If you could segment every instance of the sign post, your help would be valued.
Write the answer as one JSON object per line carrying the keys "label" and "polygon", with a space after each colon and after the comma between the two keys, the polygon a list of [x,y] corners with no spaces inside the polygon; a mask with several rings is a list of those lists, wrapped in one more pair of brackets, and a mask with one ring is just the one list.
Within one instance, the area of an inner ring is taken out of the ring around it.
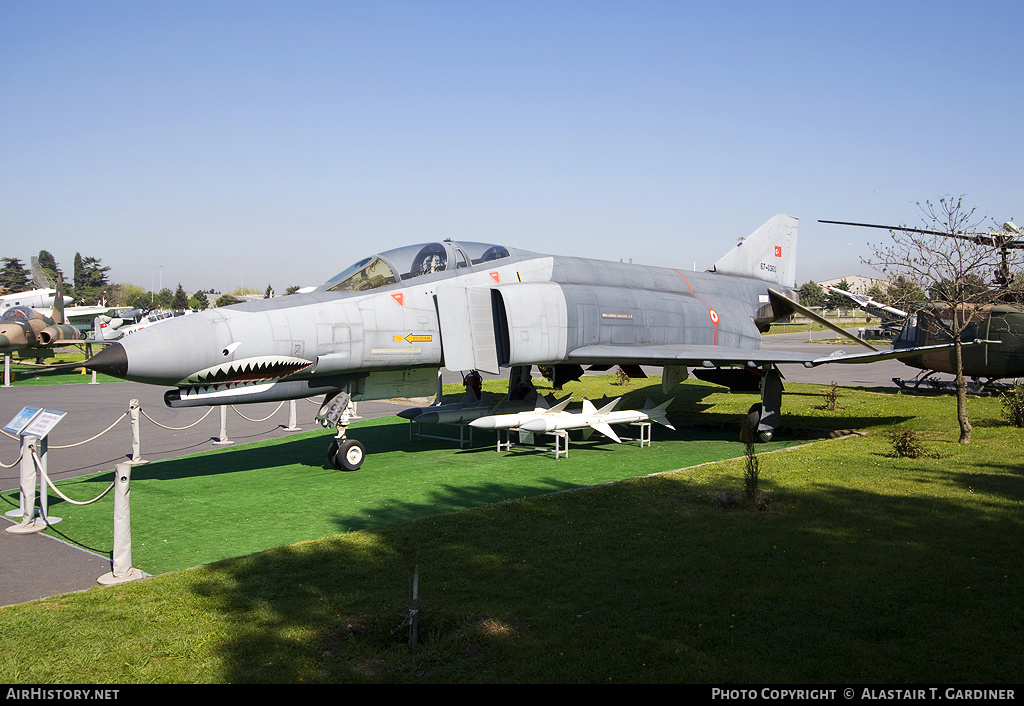
{"label": "sign post", "polygon": [[8,512],[8,516],[22,516],[21,524],[7,528],[6,532],[14,534],[38,532],[53,524],[60,522],[62,518],[46,516],[48,501],[44,478],[40,478],[39,492],[41,511],[39,519],[35,518],[35,490],[37,471],[33,454],[39,457],[39,469],[45,477],[47,470],[47,435],[66,414],[65,412],[26,406],[4,427],[4,431],[21,437],[22,455],[20,469],[21,476],[19,510]]}

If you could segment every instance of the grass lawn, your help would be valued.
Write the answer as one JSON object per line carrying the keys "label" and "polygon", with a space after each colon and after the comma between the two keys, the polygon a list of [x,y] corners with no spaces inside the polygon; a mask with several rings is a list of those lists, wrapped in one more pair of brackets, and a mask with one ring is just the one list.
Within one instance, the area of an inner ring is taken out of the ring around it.
{"label": "grass lawn", "polygon": [[[329,534],[116,587],[99,588],[0,609],[0,626],[9,647],[0,675],[8,683],[270,682],[487,683],[1019,683],[1024,676],[1019,646],[1024,620],[1020,547],[1024,538],[1024,471],[1019,457],[1024,431],[1001,422],[998,398],[971,399],[974,443],[958,446],[953,399],[945,396],[907,396],[888,390],[841,390],[837,411],[824,411],[819,385],[788,385],[783,414],[790,430],[858,429],[862,434],[766,453],[759,446],[760,487],[771,499],[760,511],[743,502],[745,459],[721,461],[652,476],[642,475],[655,453],[702,443],[670,439],[658,427],[653,449],[572,445],[569,459],[436,448],[422,456],[399,449],[370,456],[361,471],[337,476],[337,496],[313,488],[303,497],[272,502],[278,488],[267,484],[256,533],[301,520],[310,506],[333,506],[376,473],[390,477],[389,504],[367,511],[337,509]],[[690,381],[675,390],[671,418],[725,427],[726,438],[754,399]],[[448,483],[417,496],[417,473],[372,466],[390,453],[402,456],[406,467],[447,463]],[[555,474],[595,473],[611,453],[638,478],[590,487],[591,480]],[[889,433],[903,426],[922,438],[927,454],[915,459],[893,458]],[[168,509],[196,523],[182,533],[192,541],[220,516],[198,517],[203,492]],[[255,462],[269,470],[275,451],[238,450],[210,458],[244,457],[223,473],[243,473]],[[417,648],[408,646],[411,578],[418,571],[419,602]],[[547,464],[542,483],[514,476],[530,464]],[[496,463],[473,478],[461,474],[487,457]],[[307,462],[306,476],[329,473],[320,459]],[[636,382],[633,395],[656,397],[661,390]],[[503,498],[487,494],[492,485],[516,490]],[[288,441],[322,449],[323,438]],[[385,422],[364,431],[384,433]]]}

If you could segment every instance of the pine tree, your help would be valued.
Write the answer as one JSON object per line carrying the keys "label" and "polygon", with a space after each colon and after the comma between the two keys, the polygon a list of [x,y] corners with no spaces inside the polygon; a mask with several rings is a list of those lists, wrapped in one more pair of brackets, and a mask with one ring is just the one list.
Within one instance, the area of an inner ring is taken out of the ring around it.
{"label": "pine tree", "polygon": [[58,277],[63,275],[53,255],[49,252],[45,250],[41,250],[38,255],[38,262],[40,267],[49,278],[55,283]]}
{"label": "pine tree", "polygon": [[3,266],[0,272],[0,286],[11,292],[21,292],[30,289],[30,277],[23,264],[18,258],[2,258]]}
{"label": "pine tree", "polygon": [[175,292],[173,300],[172,307],[175,311],[183,311],[188,308],[188,297],[180,283],[179,283]]}

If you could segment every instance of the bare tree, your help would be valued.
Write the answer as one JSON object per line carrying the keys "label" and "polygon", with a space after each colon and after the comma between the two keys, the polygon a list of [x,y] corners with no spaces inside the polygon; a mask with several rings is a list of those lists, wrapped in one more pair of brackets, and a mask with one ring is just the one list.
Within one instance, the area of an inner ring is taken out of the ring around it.
{"label": "bare tree", "polygon": [[[948,338],[953,344],[957,416],[960,430],[959,443],[970,443],[972,429],[967,412],[967,381],[963,372],[963,343],[973,340],[974,322],[980,305],[989,304],[999,299],[1000,291],[987,286],[979,286],[979,274],[985,277],[994,272],[997,284],[1004,280],[1008,266],[1006,250],[1001,251],[976,231],[983,218],[976,217],[974,208],[967,208],[962,197],[945,196],[936,203],[928,202],[918,204],[925,228],[895,227],[891,229],[892,242],[872,245],[873,256],[863,261],[885,274],[890,281],[902,280],[914,284],[928,293],[936,315],[927,317],[928,324],[940,338]],[[911,311],[913,302],[897,302],[897,306]],[[925,317],[919,316],[919,326]]]}

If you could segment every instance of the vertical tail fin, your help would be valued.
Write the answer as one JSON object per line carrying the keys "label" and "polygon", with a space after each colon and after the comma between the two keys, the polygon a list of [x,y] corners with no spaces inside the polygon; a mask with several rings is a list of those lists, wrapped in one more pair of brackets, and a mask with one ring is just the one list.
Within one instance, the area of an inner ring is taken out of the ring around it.
{"label": "vertical tail fin", "polygon": [[773,217],[733,248],[716,262],[712,270],[719,273],[751,277],[771,282],[793,290],[796,286],[796,277],[795,268],[798,218],[781,214]]}
{"label": "vertical tail fin", "polygon": [[55,324],[65,324],[64,309],[64,304],[63,281],[62,277],[59,273],[57,277],[56,290],[54,296],[51,317]]}

